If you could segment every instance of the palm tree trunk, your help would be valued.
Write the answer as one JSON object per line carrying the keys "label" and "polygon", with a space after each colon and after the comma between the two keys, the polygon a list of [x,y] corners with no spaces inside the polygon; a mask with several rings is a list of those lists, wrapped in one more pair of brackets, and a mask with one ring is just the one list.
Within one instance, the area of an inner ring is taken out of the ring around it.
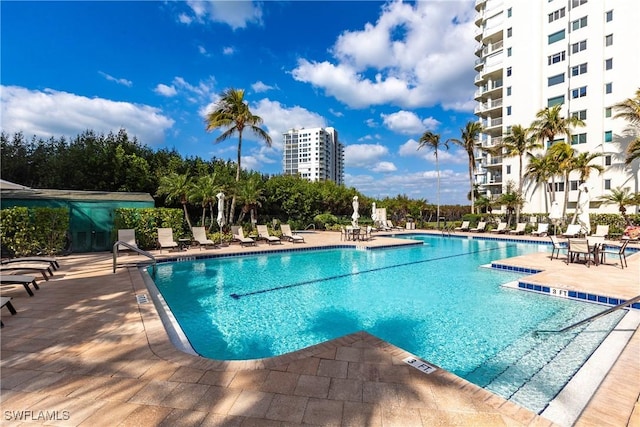
{"label": "palm tree trunk", "polygon": [[475,198],[473,182],[473,164],[470,160],[469,163],[469,175],[470,179],[471,201],[471,214],[474,214]]}
{"label": "palm tree trunk", "polygon": [[569,173],[565,171],[564,178],[565,183],[564,188],[564,202],[563,213],[563,217],[566,217],[569,198],[569,188],[568,190],[569,184]]}
{"label": "palm tree trunk", "polygon": [[184,209],[185,219],[190,229],[192,228],[188,212],[186,205],[186,202],[182,202],[183,208]]}
{"label": "palm tree trunk", "polygon": [[440,215],[440,177],[439,164],[437,155],[436,154],[436,159],[437,179],[437,228],[439,231],[440,227],[439,225]]}
{"label": "palm tree trunk", "polygon": [[[237,160],[236,183],[240,181],[241,165],[241,158],[242,136],[242,130],[239,130],[238,135],[238,141]],[[229,215],[229,224],[233,223],[233,219],[236,203],[236,196],[234,193],[232,200]]]}
{"label": "palm tree trunk", "polygon": [[[523,186],[522,165],[522,155],[520,155],[519,158],[519,177],[518,190],[518,194],[522,197]],[[520,212],[521,208],[519,202],[516,206],[516,223],[520,223]]]}

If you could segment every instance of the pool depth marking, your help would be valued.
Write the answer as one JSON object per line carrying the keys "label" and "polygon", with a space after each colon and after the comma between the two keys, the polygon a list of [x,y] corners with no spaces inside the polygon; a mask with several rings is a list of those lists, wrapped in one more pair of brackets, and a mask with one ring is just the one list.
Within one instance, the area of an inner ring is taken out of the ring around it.
{"label": "pool depth marking", "polygon": [[[280,290],[306,285],[323,282],[350,276],[400,267],[429,262],[458,257],[484,252],[487,252],[505,249],[501,247],[494,247],[496,248],[485,249],[469,252],[433,258],[393,265],[374,268],[357,272],[352,272],[324,278],[314,279],[307,281],[266,289],[239,294],[234,293],[230,295],[231,298],[236,299],[243,297],[249,296]],[[507,245],[507,247],[512,247],[517,245]]]}

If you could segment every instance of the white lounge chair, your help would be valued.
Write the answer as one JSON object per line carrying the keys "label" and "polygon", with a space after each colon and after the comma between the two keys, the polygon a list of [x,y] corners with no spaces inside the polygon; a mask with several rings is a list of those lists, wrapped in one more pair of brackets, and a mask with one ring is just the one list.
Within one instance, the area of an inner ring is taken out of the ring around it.
{"label": "white lounge chair", "polygon": [[193,241],[198,244],[201,250],[204,247],[216,247],[216,244],[206,236],[205,227],[192,227]]}
{"label": "white lounge chair", "polygon": [[572,237],[576,237],[580,235],[581,231],[581,225],[579,224],[569,224],[566,231],[561,235],[564,237],[568,237],[566,238]]}
{"label": "white lounge chair", "polygon": [[461,225],[462,226],[456,227],[455,226],[454,231],[469,231],[470,227],[470,221],[463,221]]}
{"label": "white lounge chair", "polygon": [[398,226],[395,226],[392,222],[391,220],[387,220],[387,226],[391,228],[389,229],[403,230],[403,228]]}
{"label": "white lounge chair", "polygon": [[548,230],[549,224],[547,223],[538,223],[538,227],[537,230],[533,231],[531,234],[535,236],[539,236],[542,237],[547,235],[548,234]]}
{"label": "white lounge chair", "polygon": [[44,263],[25,262],[23,263],[14,263],[10,264],[0,265],[0,272],[8,274],[26,274],[28,275],[36,273],[36,272],[42,274],[44,280],[49,280],[49,276],[53,276],[52,268],[50,264]]}
{"label": "white lounge chair", "polygon": [[593,236],[602,237],[606,238],[608,236],[609,232],[609,225],[597,225],[596,230],[592,235]]}
{"label": "white lounge chair", "polygon": [[268,229],[267,225],[256,225],[257,231],[258,231],[258,235],[260,239],[264,239],[270,244],[281,244],[281,239],[275,236],[270,235]]}
{"label": "white lounge chair", "polygon": [[300,243],[304,243],[304,239],[302,236],[292,233],[291,229],[289,224],[281,224],[282,238],[289,241],[293,243],[300,242]]}
{"label": "white lounge chair", "polygon": [[500,222],[497,227],[496,229],[490,231],[493,233],[503,234],[507,232],[508,231],[506,222]]}
{"label": "white lounge chair", "polygon": [[486,228],[486,222],[484,221],[480,221],[476,227],[474,228],[469,229],[470,232],[484,232]]}
{"label": "white lounge chair", "polygon": [[514,234],[518,235],[526,233],[525,232],[526,227],[527,223],[518,223],[516,227],[516,229],[509,231],[509,234]]}
{"label": "white lounge chair", "polygon": [[[135,234],[135,229],[118,229],[118,236],[117,240],[128,244],[137,249],[138,248],[136,239]],[[129,250],[130,248],[126,246],[118,244],[117,251],[124,250]]]}
{"label": "white lounge chair", "polygon": [[564,251],[568,250],[567,246],[566,246],[560,242],[558,238],[555,236],[549,236],[552,243],[552,251],[551,260],[553,260],[555,254],[557,260],[559,256],[560,251]]}
{"label": "white lounge chair", "polygon": [[173,232],[171,228],[157,228],[158,236],[158,244],[161,253],[163,248],[167,248],[171,249],[176,248],[179,246],[177,242],[175,242],[173,236]]}
{"label": "white lounge chair", "polygon": [[0,261],[0,264],[7,264],[25,262],[44,262],[49,263],[54,270],[56,270],[60,267],[58,262],[55,258],[45,257],[33,256],[31,257],[23,257],[7,259]]}
{"label": "white lounge chair", "polygon": [[247,237],[244,236],[243,228],[240,226],[232,226],[231,229],[234,241],[238,241],[239,242],[241,246],[250,245],[256,245],[256,243],[254,239]]}

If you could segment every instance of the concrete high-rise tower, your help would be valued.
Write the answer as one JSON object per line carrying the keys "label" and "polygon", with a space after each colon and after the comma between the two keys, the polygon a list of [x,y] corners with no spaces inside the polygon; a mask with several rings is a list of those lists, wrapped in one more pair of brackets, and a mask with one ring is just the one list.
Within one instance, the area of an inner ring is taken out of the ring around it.
{"label": "concrete high-rise tower", "polygon": [[344,154],[344,146],[339,142],[337,130],[328,126],[327,128],[292,129],[283,134],[284,149],[283,154],[283,170],[285,175],[298,175],[310,181],[319,181],[330,180],[340,184],[344,184],[344,170],[343,166]]}

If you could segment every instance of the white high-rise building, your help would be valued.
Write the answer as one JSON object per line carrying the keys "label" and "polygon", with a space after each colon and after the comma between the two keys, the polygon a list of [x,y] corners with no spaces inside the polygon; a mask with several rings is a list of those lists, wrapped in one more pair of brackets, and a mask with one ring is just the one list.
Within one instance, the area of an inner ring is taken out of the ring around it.
{"label": "white high-rise building", "polygon": [[[478,47],[476,48],[476,113],[485,130],[480,136],[479,144],[487,148],[498,144],[513,125],[530,126],[539,110],[561,103],[562,117],[577,116],[585,122],[585,127],[574,127],[572,136],[556,135],[557,140],[566,140],[579,153],[587,152],[604,154],[590,162],[606,169],[601,175],[594,170],[586,182],[589,191],[591,212],[617,213],[617,205],[601,205],[597,198],[618,187],[627,187],[633,192],[638,192],[640,177],[638,161],[625,167],[625,150],[632,138],[625,131],[629,124],[624,119],[615,119],[611,106],[628,98],[633,98],[640,84],[640,2],[629,0],[475,0]],[[517,186],[519,177],[519,157],[494,156],[478,151],[476,180],[483,192],[495,197],[501,193],[509,180]],[[545,187],[525,180],[524,195],[526,203],[523,210],[531,213],[548,212],[551,193],[545,198]],[[569,189],[568,211],[575,209],[578,196],[579,172],[572,172],[567,184],[560,176],[556,177],[555,199],[563,206],[565,186]],[[545,140],[545,147],[532,154],[543,154],[547,148]],[[527,167],[526,155],[523,168]],[[552,189],[550,179],[547,188]]]}
{"label": "white high-rise building", "polygon": [[297,175],[310,181],[320,181],[331,180],[341,185],[344,181],[344,170],[343,166],[344,154],[344,147],[339,141],[337,131],[331,127],[326,128],[292,129],[283,134],[284,149],[283,154],[283,170],[285,175]]}

